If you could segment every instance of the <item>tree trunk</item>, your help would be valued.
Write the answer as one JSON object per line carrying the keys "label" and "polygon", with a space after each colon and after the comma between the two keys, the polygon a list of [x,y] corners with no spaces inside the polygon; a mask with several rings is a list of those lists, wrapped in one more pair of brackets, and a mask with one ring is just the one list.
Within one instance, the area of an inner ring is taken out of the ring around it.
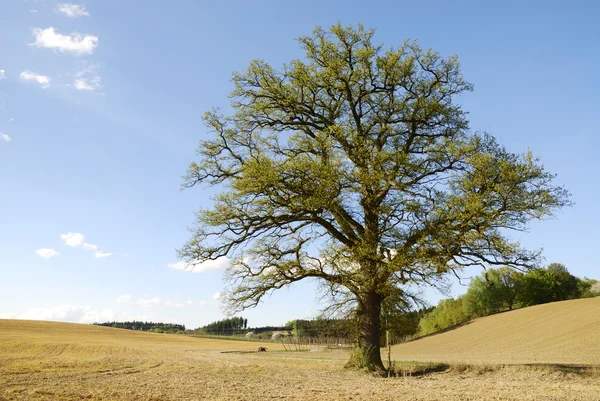
{"label": "tree trunk", "polygon": [[376,372],[382,375],[386,375],[386,370],[383,365],[380,348],[380,321],[382,297],[375,293],[367,293],[358,298],[357,322],[358,326],[357,340],[350,360],[346,366]]}

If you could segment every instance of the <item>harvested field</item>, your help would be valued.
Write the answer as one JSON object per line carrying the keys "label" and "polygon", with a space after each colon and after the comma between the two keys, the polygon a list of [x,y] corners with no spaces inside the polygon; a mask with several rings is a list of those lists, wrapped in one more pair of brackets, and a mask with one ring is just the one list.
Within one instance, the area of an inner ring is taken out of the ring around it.
{"label": "harvested field", "polygon": [[228,400],[265,399],[328,400],[486,400],[596,400],[600,391],[600,382],[595,371],[581,373],[560,371],[550,368],[525,368],[451,367],[448,371],[416,377],[403,377],[387,379],[375,378],[363,373],[342,369],[348,355],[346,351],[286,352],[269,343],[267,352],[253,352],[259,344],[237,341],[200,339],[174,335],[143,333],[102,327],[34,321],[0,320],[0,400],[186,400],[205,399]]}
{"label": "harvested field", "polygon": [[600,365],[600,298],[591,298],[545,304],[498,314],[474,320],[452,330],[392,347],[393,358],[403,360],[429,361],[453,363],[488,364],[549,364]]}

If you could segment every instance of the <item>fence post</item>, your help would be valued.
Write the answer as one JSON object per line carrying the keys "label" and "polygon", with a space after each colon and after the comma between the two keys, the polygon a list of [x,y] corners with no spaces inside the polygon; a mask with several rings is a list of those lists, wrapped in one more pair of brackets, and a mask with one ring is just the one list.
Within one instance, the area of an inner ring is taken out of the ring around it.
{"label": "fence post", "polygon": [[391,361],[391,348],[389,336],[389,330],[386,330],[386,343],[388,354],[388,377],[391,377],[391,372],[392,368]]}

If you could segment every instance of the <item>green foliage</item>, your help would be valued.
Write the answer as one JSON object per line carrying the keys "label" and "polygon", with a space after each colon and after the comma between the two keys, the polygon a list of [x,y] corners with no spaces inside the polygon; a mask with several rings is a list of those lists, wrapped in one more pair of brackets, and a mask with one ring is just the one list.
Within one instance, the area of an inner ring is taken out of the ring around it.
{"label": "green foliage", "polygon": [[295,337],[333,337],[348,338],[351,336],[352,326],[352,321],[348,319],[329,319],[319,318],[317,319],[307,320],[297,319],[286,323],[285,326],[292,328],[292,332]]}
{"label": "green foliage", "polygon": [[525,274],[508,267],[503,267],[496,269],[491,269],[472,279],[466,294],[456,299],[448,299],[443,301],[432,311],[423,317],[419,325],[419,334],[425,335],[439,331],[476,317],[481,317],[515,308],[571,299],[600,296],[600,283],[596,280],[586,278],[580,279],[570,274],[563,264],[553,263],[543,269],[534,269]]}
{"label": "green foliage", "polygon": [[425,335],[449,328],[469,320],[469,316],[465,313],[464,301],[463,297],[459,297],[456,299],[446,299],[439,302],[438,306],[422,318],[419,324],[419,335]]}
{"label": "green foliage", "polygon": [[[390,331],[391,342],[395,344],[395,343],[404,341],[408,338],[415,336],[419,333],[419,329],[422,318],[432,311],[433,307],[425,308],[415,311],[407,311],[394,314],[390,316],[386,316],[384,323],[385,325],[385,329]],[[381,336],[381,342],[385,344],[385,331],[382,331]]]}
{"label": "green foliage", "polygon": [[[210,137],[199,144],[199,160],[190,164],[184,186],[217,186],[221,191],[210,208],[199,210],[192,235],[178,254],[192,265],[227,256],[233,261],[225,276],[229,284],[224,300],[232,312],[256,306],[266,294],[300,280],[313,277],[324,282],[333,298],[356,308],[361,347],[378,346],[382,303],[410,285],[422,285],[442,278],[446,273],[476,264],[532,267],[540,253],[528,251],[505,235],[507,229],[525,229],[529,221],[549,216],[568,203],[569,192],[552,184],[553,177],[531,153],[515,154],[500,146],[491,136],[470,132],[466,113],[454,99],[474,87],[463,78],[457,56],[446,57],[408,41],[395,48],[373,43],[374,30],[337,25],[327,30],[316,28],[312,35],[297,39],[305,54],[278,69],[261,60],[252,61],[246,71],[233,73],[232,114],[224,115],[215,110],[204,115]],[[365,353],[379,359],[378,353]]]}
{"label": "green foliage", "polygon": [[230,318],[213,322],[198,329],[196,329],[196,332],[203,334],[231,335],[244,333],[247,326],[247,319],[240,317],[233,317]]}
{"label": "green foliage", "polygon": [[579,280],[578,285],[578,290],[581,294],[581,298],[589,298],[596,297],[600,296],[600,281],[593,279],[585,278]]}
{"label": "green foliage", "polygon": [[509,267],[503,267],[496,269],[490,269],[480,276],[474,278],[471,282],[464,298],[466,314],[471,317],[484,316],[506,310],[511,310],[518,305],[521,300],[524,283],[524,274]]}
{"label": "green foliage", "polygon": [[570,274],[563,264],[553,263],[545,269],[537,269],[530,272],[525,276],[524,287],[522,302],[523,306],[529,306],[538,304],[579,298],[582,294],[580,280],[576,277]]}

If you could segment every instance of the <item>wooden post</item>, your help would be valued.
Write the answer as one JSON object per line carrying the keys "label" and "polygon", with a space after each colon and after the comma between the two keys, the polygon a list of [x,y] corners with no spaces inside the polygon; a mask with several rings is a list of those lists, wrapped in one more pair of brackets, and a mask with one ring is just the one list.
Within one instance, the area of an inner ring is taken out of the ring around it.
{"label": "wooden post", "polygon": [[389,335],[389,330],[386,330],[386,344],[388,352],[388,377],[391,377],[392,372],[391,357],[391,349]]}

